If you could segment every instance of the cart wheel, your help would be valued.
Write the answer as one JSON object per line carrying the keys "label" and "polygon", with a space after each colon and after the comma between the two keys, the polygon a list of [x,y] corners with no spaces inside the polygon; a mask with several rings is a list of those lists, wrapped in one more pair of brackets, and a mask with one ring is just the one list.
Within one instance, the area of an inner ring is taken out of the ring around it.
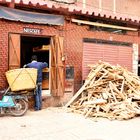
{"label": "cart wheel", "polygon": [[15,106],[10,108],[9,109],[9,110],[12,116],[18,116],[16,117],[21,116],[22,116],[26,113],[28,109],[28,105],[27,101],[26,101],[23,99],[16,99],[14,100]]}

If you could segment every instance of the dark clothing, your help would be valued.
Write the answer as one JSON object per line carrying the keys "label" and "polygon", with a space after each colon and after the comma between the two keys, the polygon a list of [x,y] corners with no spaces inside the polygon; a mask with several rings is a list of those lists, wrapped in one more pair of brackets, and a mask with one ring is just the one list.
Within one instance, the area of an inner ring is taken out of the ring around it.
{"label": "dark clothing", "polygon": [[26,67],[31,68],[36,68],[38,70],[37,81],[37,85],[35,97],[35,110],[41,110],[42,104],[42,69],[47,67],[48,65],[46,62],[42,63],[43,62],[32,61],[32,62],[26,65]]}
{"label": "dark clothing", "polygon": [[41,62],[34,61],[26,65],[26,67],[31,68],[36,68],[38,71],[37,79],[37,83],[42,82],[42,69],[47,67],[49,65],[45,62],[43,63]]}
{"label": "dark clothing", "polygon": [[35,106],[34,107],[36,111],[39,110],[41,110],[42,106],[42,85],[41,84],[37,84],[36,93],[34,96],[35,96]]}

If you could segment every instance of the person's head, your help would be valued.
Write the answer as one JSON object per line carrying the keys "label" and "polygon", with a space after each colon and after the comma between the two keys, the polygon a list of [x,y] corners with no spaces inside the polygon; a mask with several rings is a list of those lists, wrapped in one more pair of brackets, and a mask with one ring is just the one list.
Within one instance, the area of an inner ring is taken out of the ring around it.
{"label": "person's head", "polygon": [[31,61],[37,61],[37,56],[35,55],[33,55],[31,59]]}

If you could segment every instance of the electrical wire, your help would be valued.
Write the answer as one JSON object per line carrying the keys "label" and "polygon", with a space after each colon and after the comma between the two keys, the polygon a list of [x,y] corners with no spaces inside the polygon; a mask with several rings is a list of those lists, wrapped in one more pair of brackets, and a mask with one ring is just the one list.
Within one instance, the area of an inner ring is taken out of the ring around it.
{"label": "electrical wire", "polygon": [[71,4],[75,4],[76,0],[71,1],[73,2],[69,2],[66,0],[49,0],[52,1],[60,3]]}

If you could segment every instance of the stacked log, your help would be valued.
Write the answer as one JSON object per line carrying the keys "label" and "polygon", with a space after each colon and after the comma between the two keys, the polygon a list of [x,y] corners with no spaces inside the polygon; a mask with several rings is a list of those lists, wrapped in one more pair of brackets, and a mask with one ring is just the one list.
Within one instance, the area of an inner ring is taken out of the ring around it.
{"label": "stacked log", "polygon": [[77,112],[82,114],[86,117],[104,117],[112,120],[116,119],[120,120],[133,118],[134,117],[140,114],[140,80],[138,76],[132,73],[126,69],[118,65],[114,66],[108,63],[99,61],[98,63],[94,65],[90,65],[91,69],[91,70],[84,84],[80,89],[65,106],[71,108],[69,109],[73,112]]}

